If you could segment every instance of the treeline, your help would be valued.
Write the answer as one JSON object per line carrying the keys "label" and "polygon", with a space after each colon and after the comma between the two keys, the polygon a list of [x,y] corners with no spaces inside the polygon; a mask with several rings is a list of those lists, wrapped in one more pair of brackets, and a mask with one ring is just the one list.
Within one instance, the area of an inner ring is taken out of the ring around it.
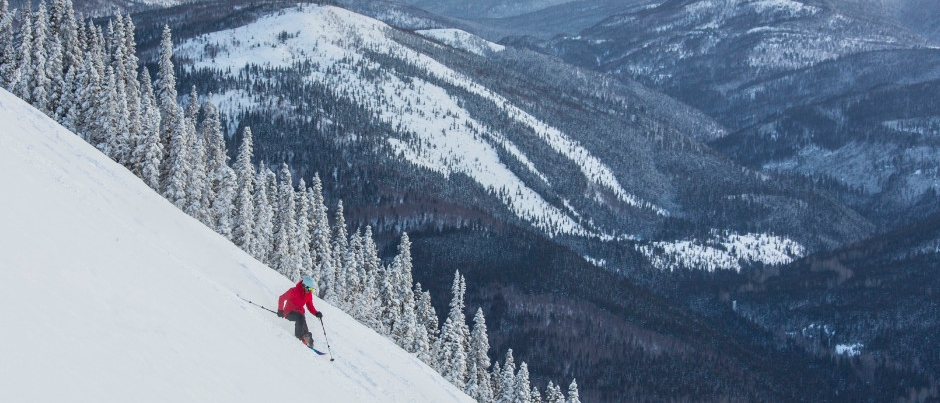
{"label": "treeline", "polygon": [[315,175],[309,188],[302,178],[296,188],[289,165],[281,163],[276,174],[266,162],[255,164],[252,130],[244,126],[234,162],[229,160],[219,109],[193,87],[184,104],[179,102],[173,59],[172,34],[167,26],[163,30],[155,81],[137,58],[133,19],[118,15],[103,27],[76,17],[70,0],[55,0],[19,11],[10,9],[7,0],[0,0],[0,85],[54,119],[127,168],[180,209],[211,228],[294,282],[307,275],[317,280],[321,297],[347,312],[425,362],[478,401],[508,403],[579,403],[576,381],[570,383],[567,399],[559,386],[549,383],[544,400],[539,390],[530,385],[527,363],[515,364],[510,350],[503,364],[490,364],[487,331],[482,311],[477,309],[472,331],[464,315],[465,279],[456,272],[450,311],[441,327],[429,293],[413,282],[410,240],[403,233],[396,257],[383,266],[370,227],[348,234],[341,199],[330,223],[319,176]]}

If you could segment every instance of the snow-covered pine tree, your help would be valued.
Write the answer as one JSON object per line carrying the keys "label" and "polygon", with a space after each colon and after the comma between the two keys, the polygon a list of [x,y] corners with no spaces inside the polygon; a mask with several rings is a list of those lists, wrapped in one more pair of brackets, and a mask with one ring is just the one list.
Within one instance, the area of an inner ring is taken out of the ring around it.
{"label": "snow-covered pine tree", "polygon": [[99,94],[97,94],[97,107],[91,110],[91,117],[90,121],[91,125],[88,135],[90,144],[95,147],[110,158],[115,159],[115,155],[116,139],[119,128],[117,126],[120,121],[118,115],[118,96],[115,88],[114,73],[109,65],[105,70],[105,74],[102,78],[102,83]]}
{"label": "snow-covered pine tree", "polygon": [[218,109],[212,101],[212,95],[211,92],[202,106],[202,112],[203,118],[198,131],[205,145],[206,161],[206,185],[204,193],[210,206],[214,203],[216,196],[220,190],[219,183],[223,168],[227,167],[228,159],[225,142],[221,129],[221,123]]}
{"label": "snow-covered pine tree", "polygon": [[311,205],[312,209],[311,214],[314,217],[311,223],[313,228],[311,243],[311,257],[314,267],[313,272],[314,278],[322,291],[325,286],[324,279],[334,276],[332,251],[330,243],[330,225],[328,219],[328,213],[322,193],[322,183],[318,174],[315,174],[311,188],[308,192],[308,196],[311,200]]}
{"label": "snow-covered pine tree", "polygon": [[361,279],[359,271],[361,266],[362,256],[362,250],[361,235],[358,230],[350,234],[349,242],[343,262],[341,266],[342,270],[338,271],[338,282],[343,292],[340,296],[340,305],[344,310],[353,311],[361,294]]}
{"label": "snow-covered pine tree", "polygon": [[[136,54],[136,43],[134,39],[135,30],[135,26],[129,14],[123,21],[124,33],[123,37],[125,44],[122,48],[122,54],[124,67],[123,74],[127,104],[128,124],[128,134],[131,150],[136,149],[137,145],[140,141],[142,126],[141,120],[143,119],[141,101],[141,84],[138,78],[139,60]],[[208,203],[203,208],[208,210]]]}
{"label": "snow-covered pine tree", "polygon": [[568,396],[567,403],[581,403],[579,395],[578,387],[576,379],[572,379],[572,381],[568,388]]}
{"label": "snow-covered pine tree", "polygon": [[[514,403],[516,391],[515,378],[516,367],[514,361],[512,349],[508,349],[504,361],[504,363],[499,373],[494,372],[492,376],[499,379],[495,382],[496,386],[496,402],[501,403]],[[494,371],[499,367],[494,366]]]}
{"label": "snow-covered pine tree", "polygon": [[519,367],[515,380],[516,394],[514,403],[531,403],[531,384],[530,384],[528,367],[526,363],[522,362]]}
{"label": "snow-covered pine tree", "polygon": [[32,23],[33,19],[30,6],[28,4],[21,13],[21,21],[19,40],[19,45],[17,49],[17,55],[16,68],[12,75],[10,87],[12,93],[27,102],[31,102],[31,88],[29,83],[32,78],[31,69],[32,65],[33,27]]}
{"label": "snow-covered pine tree", "polygon": [[76,92],[75,97],[75,105],[70,109],[66,119],[66,126],[71,128],[85,141],[91,143],[92,132],[97,130],[95,124],[96,113],[100,109],[101,79],[96,70],[92,58],[88,57],[84,62],[75,79]]}
{"label": "snow-covered pine tree", "polygon": [[279,174],[277,225],[275,229],[275,241],[273,262],[275,269],[293,281],[298,281],[300,277],[300,268],[295,255],[293,238],[296,234],[295,192],[293,188],[291,172],[286,163],[282,163]]}
{"label": "snow-covered pine tree", "polygon": [[441,330],[441,335],[438,340],[437,353],[437,361],[439,371],[443,377],[462,390],[466,386],[468,353],[467,348],[470,336],[463,311],[464,303],[465,281],[457,271],[452,286],[452,293],[453,297],[450,303],[450,311]]}
{"label": "snow-covered pine tree", "polygon": [[556,385],[550,380],[546,389],[546,394],[545,403],[565,403],[565,397],[560,387]]}
{"label": "snow-covered pine tree", "polygon": [[125,166],[129,166],[130,154],[129,122],[128,118],[126,94],[123,77],[121,77],[109,65],[108,90],[109,103],[112,105],[107,109],[112,112],[109,120],[112,124],[112,128],[108,130],[109,134],[109,147],[111,158],[115,161]]}
{"label": "snow-covered pine tree", "polygon": [[254,193],[255,223],[253,227],[254,232],[252,238],[251,254],[257,259],[263,263],[270,264],[271,251],[273,243],[274,227],[274,209],[268,195],[266,184],[269,178],[275,175],[270,171],[262,161],[259,165],[258,171],[256,175],[256,180],[257,186]]}
{"label": "snow-covered pine tree", "polygon": [[[47,115],[58,121],[60,118],[58,112],[63,93],[66,88],[64,82],[66,70],[63,64],[63,50],[60,33],[60,11],[57,11],[53,8],[48,10],[46,27],[47,29],[44,47],[46,54],[46,69],[44,72],[47,84],[45,111]],[[57,3],[51,3],[55,7]]]}
{"label": "snow-covered pine tree", "polygon": [[[153,92],[149,70],[145,68],[141,72],[141,114],[139,140],[135,149],[133,159],[139,170],[139,175],[148,186],[157,191],[160,189],[160,168],[164,154],[163,145],[160,140],[160,122],[161,118],[157,101]],[[216,228],[214,220],[211,228]],[[221,176],[221,172],[216,174]]]}
{"label": "snow-covered pine tree", "polygon": [[255,224],[253,199],[255,171],[252,163],[253,153],[253,136],[250,127],[246,126],[243,131],[234,167],[237,178],[237,197],[235,206],[237,217],[235,223],[234,238],[235,244],[246,251],[250,251],[252,246],[252,237],[254,233],[253,225]]}
{"label": "snow-covered pine tree", "polygon": [[172,60],[173,52],[172,34],[168,26],[164,26],[159,54],[157,79],[154,85],[157,98],[161,113],[161,142],[164,146],[165,156],[161,170],[162,195],[179,208],[183,209],[186,204],[186,181],[190,175],[190,169],[186,137],[185,118],[182,109],[177,102],[176,79]]}
{"label": "snow-covered pine tree", "polygon": [[543,401],[540,393],[537,387],[533,386],[531,390],[530,397],[530,399],[531,403],[543,403]]}
{"label": "snow-covered pine tree", "polygon": [[307,195],[306,182],[302,177],[299,181],[297,192],[295,195],[296,207],[296,235],[294,236],[295,246],[295,252],[297,256],[297,261],[301,269],[301,276],[310,276],[312,273],[313,265],[310,253],[311,234],[310,215],[310,204]]}
{"label": "snow-covered pine tree", "polygon": [[212,214],[214,218],[216,232],[231,240],[234,223],[234,200],[236,196],[236,176],[234,172],[231,168],[226,167],[222,172],[220,179],[220,190],[212,207]]}
{"label": "snow-covered pine tree", "polygon": [[367,325],[372,329],[379,330],[383,327],[379,314],[381,310],[379,294],[377,286],[377,279],[381,272],[381,262],[378,256],[378,249],[373,238],[373,234],[371,226],[366,226],[362,239],[362,255],[361,268],[360,272],[362,277],[362,295],[360,299],[360,309]]}
{"label": "snow-covered pine tree", "polygon": [[12,92],[16,69],[17,55],[16,49],[14,45],[14,23],[16,12],[10,9],[7,0],[0,0],[0,86]]}
{"label": "snow-covered pine tree", "polygon": [[325,298],[331,302],[339,302],[344,292],[341,282],[342,274],[345,269],[343,261],[348,249],[348,238],[344,215],[342,200],[339,200],[336,209],[332,234],[331,246],[333,261],[332,267],[333,271],[331,278],[325,275],[328,274],[324,272],[325,288]]}
{"label": "snow-covered pine tree", "polygon": [[479,402],[488,402],[493,400],[494,396],[492,388],[492,380],[489,372],[489,368],[491,364],[488,356],[489,344],[485,319],[482,308],[478,308],[473,319],[474,324],[471,334],[469,362],[468,381],[466,392]]}
{"label": "snow-covered pine tree", "polygon": [[[204,222],[208,213],[203,194],[206,184],[206,156],[203,144],[200,140],[196,130],[200,110],[199,97],[196,87],[193,85],[187,99],[187,105],[184,116],[184,143],[188,151],[186,155],[189,168],[185,189],[186,197],[186,205],[184,211],[192,217]],[[236,201],[238,196],[236,192]]]}
{"label": "snow-covered pine tree", "polygon": [[428,359],[424,361],[431,365],[436,357],[436,347],[439,334],[439,321],[435,310],[432,304],[430,292],[422,290],[420,283],[416,283],[415,287],[416,309],[418,324],[423,326],[428,338],[429,347],[428,354]]}
{"label": "snow-covered pine tree", "polygon": [[32,28],[33,28],[31,50],[32,54],[30,58],[31,63],[28,69],[27,83],[30,96],[29,102],[35,107],[44,113],[50,115],[48,100],[48,92],[51,84],[47,75],[47,62],[46,39],[48,27],[48,20],[46,7],[44,3],[40,2],[37,11],[33,17]]}

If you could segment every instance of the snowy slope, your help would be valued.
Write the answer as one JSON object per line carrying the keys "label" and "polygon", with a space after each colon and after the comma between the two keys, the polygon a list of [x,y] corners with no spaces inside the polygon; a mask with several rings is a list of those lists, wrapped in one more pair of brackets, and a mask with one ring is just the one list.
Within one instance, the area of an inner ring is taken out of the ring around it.
{"label": "snowy slope", "polygon": [[[606,238],[610,236],[580,221],[563,206],[555,205],[534,190],[535,184],[527,183],[500,158],[499,151],[505,151],[533,175],[551,187],[542,171],[553,167],[538,167],[496,128],[474,119],[458,98],[433,81],[440,81],[480,97],[521,126],[530,128],[537,138],[554,152],[577,165],[585,182],[610,192],[623,204],[664,216],[670,215],[667,210],[628,192],[607,164],[569,135],[531,115],[504,97],[445,65],[394,40],[387,25],[377,20],[336,7],[305,5],[261,18],[245,26],[204,35],[183,42],[175,50],[176,56],[194,62],[193,67],[236,72],[251,64],[286,68],[309,60],[313,66],[306,81],[323,83],[338,93],[355,94],[376,117],[409,134],[408,138],[387,138],[388,144],[405,160],[416,166],[437,172],[447,177],[453,174],[465,174],[497,197],[517,216],[550,235],[565,234]],[[424,75],[408,78],[383,69],[368,57],[369,53],[381,54],[407,64]],[[223,110],[237,110],[251,104],[264,105],[256,100],[223,94],[217,100]],[[463,47],[486,42],[462,32],[457,36]],[[424,31],[439,40],[455,38],[455,31]],[[370,79],[363,78],[363,70],[368,71]]]}
{"label": "snowy slope", "polygon": [[[363,402],[368,401],[472,401],[427,366],[341,312],[318,300],[314,302],[323,312],[336,362],[315,355],[292,337],[292,324],[238,299],[237,294],[271,307],[292,283],[247,255],[223,238],[182,213],[143,184],[138,178],[23,102],[0,89],[0,185],[4,196],[0,202],[0,367],[0,402],[50,401],[226,402],[295,401]],[[325,347],[319,323],[311,322],[317,344]]]}

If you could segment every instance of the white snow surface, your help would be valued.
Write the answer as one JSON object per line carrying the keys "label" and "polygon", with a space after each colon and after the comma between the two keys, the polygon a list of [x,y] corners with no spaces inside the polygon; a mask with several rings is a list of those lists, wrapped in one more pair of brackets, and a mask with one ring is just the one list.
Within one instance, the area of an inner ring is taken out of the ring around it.
{"label": "white snow surface", "polygon": [[759,263],[765,265],[775,266],[789,263],[805,255],[805,248],[798,243],[787,238],[768,234],[748,234],[742,235],[730,232],[721,233],[712,230],[712,238],[702,241],[694,239],[677,241],[655,242],[648,245],[638,246],[637,249],[649,259],[654,266],[662,270],[674,270],[680,268],[698,269],[707,271],[726,270],[741,271],[742,263]]}
{"label": "white snow surface", "polygon": [[[314,304],[322,311],[335,362],[314,354],[293,337],[293,324],[237,298],[237,294],[273,309],[280,294],[294,284],[165,201],[134,175],[6,91],[0,90],[0,187],[5,195],[0,202],[0,369],[0,402],[124,401],[143,402],[251,402],[276,401],[359,402],[468,402],[473,401],[426,365],[340,311],[317,299]],[[318,347],[327,349],[319,321],[307,315]]]}
{"label": "white snow surface", "polygon": [[[379,21],[344,9],[328,6],[303,5],[274,15],[263,17],[246,26],[204,35],[180,44],[175,51],[177,55],[194,61],[194,67],[236,71],[251,63],[272,67],[289,67],[295,63],[309,60],[317,65],[308,80],[326,83],[338,93],[356,94],[355,101],[362,102],[379,118],[413,135],[409,138],[389,138],[388,142],[399,155],[413,164],[448,176],[456,173],[465,174],[500,198],[513,213],[550,235],[563,234],[610,237],[583,226],[559,206],[552,205],[531,188],[500,160],[497,149],[502,148],[545,183],[545,177],[519,149],[496,129],[477,121],[445,89],[419,77],[409,77],[406,83],[397,75],[381,69],[364,55],[368,51],[389,55],[422,70],[430,76],[480,96],[502,109],[513,119],[527,127],[553,150],[577,164],[586,179],[611,192],[623,203],[664,215],[670,214],[666,210],[631,194],[622,187],[610,168],[588,150],[562,132],[522,110],[505,98],[431,58],[398,43],[389,36],[391,28]],[[361,78],[361,71],[366,67],[375,79],[368,81]],[[207,47],[218,51],[211,56],[207,51]],[[223,104],[222,110],[234,108]]]}
{"label": "white snow surface", "polygon": [[423,36],[439,41],[455,48],[463,50],[479,55],[484,56],[489,52],[498,52],[504,50],[505,46],[490,42],[460,29],[441,28],[443,29],[432,29],[415,31]]}

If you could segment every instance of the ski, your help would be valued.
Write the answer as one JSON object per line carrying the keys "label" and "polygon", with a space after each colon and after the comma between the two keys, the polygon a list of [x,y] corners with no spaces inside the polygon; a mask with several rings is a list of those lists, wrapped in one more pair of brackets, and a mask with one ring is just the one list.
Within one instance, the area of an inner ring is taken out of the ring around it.
{"label": "ski", "polygon": [[326,355],[326,353],[320,351],[312,347],[308,346],[312,351],[319,355]]}

